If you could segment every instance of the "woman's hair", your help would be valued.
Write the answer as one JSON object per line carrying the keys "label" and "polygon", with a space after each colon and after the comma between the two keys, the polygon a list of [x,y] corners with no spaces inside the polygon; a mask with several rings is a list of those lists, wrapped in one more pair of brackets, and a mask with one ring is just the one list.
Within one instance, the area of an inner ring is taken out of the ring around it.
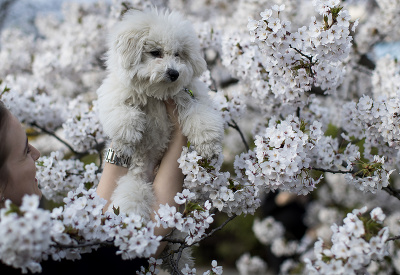
{"label": "woman's hair", "polygon": [[8,176],[8,173],[7,168],[5,164],[9,154],[9,146],[7,146],[6,141],[8,126],[11,115],[11,114],[7,108],[5,107],[4,103],[0,101],[0,194],[3,190],[4,191]]}

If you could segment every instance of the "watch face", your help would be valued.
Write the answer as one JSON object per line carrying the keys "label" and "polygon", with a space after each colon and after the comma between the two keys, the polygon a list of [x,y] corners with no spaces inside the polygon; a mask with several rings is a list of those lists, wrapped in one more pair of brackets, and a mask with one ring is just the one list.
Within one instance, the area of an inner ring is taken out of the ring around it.
{"label": "watch face", "polygon": [[110,147],[107,152],[105,160],[110,163],[114,163],[116,155],[115,154],[114,149],[113,151]]}
{"label": "watch face", "polygon": [[105,157],[105,161],[110,163],[113,164],[121,166],[126,167],[126,168],[130,166],[131,158],[132,157],[122,156],[124,157],[119,157],[112,148],[109,148],[107,152]]}

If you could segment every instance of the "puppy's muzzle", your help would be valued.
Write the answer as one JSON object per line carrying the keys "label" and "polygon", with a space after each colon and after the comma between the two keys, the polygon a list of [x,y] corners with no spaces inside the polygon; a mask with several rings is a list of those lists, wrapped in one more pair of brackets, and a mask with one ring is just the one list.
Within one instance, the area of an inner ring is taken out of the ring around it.
{"label": "puppy's muzzle", "polygon": [[177,70],[173,69],[168,69],[166,72],[166,74],[169,80],[170,78],[171,82],[173,82],[177,80],[179,76],[179,72]]}

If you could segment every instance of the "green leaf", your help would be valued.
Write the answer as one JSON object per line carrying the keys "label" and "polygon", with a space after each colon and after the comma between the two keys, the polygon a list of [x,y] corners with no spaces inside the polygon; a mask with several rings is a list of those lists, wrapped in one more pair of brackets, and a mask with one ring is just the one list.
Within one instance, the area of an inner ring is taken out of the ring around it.
{"label": "green leaf", "polygon": [[112,209],[115,215],[116,213],[117,217],[120,213],[120,207],[116,208],[115,207],[114,205]]}
{"label": "green leaf", "polygon": [[199,204],[192,202],[188,201],[190,202],[187,202],[185,206],[184,215],[187,215],[191,213],[192,212],[197,210],[198,211],[203,212],[204,210]]}
{"label": "green leaf", "polygon": [[19,216],[23,216],[24,213],[20,210],[19,206],[13,203],[11,203],[10,205],[10,209],[4,214],[8,215],[12,213],[17,213],[18,215]]}

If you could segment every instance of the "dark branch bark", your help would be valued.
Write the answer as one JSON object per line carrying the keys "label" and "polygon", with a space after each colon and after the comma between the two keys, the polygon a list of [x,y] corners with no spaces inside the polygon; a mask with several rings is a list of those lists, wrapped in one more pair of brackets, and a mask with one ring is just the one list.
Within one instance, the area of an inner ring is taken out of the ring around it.
{"label": "dark branch bark", "polygon": [[246,151],[249,151],[249,146],[240,128],[234,120],[230,121],[233,123],[228,123],[228,126],[233,128],[239,132],[237,133],[239,133],[243,143],[244,143],[244,145],[246,149]]}
{"label": "dark branch bark", "polygon": [[393,236],[395,237],[389,238],[387,239],[386,242],[391,241],[397,240],[400,239],[400,235],[396,236]]}
{"label": "dark branch bark", "polygon": [[[177,243],[181,244],[177,250],[173,251],[172,255],[168,256],[169,260],[171,266],[173,270],[173,274],[182,274],[179,270],[179,263],[182,253],[184,249],[192,246],[198,243],[214,234],[215,232],[220,230],[224,227],[231,221],[235,218],[237,217],[237,215],[233,215],[226,220],[221,225],[214,229],[209,233],[203,236],[200,240],[195,242],[190,245],[186,244],[185,240],[175,239],[173,239],[166,237],[163,238],[162,241],[167,241],[173,243]],[[176,261],[174,258],[175,253],[177,256]]]}
{"label": "dark branch bark", "polygon": [[336,173],[347,174],[351,174],[355,172],[351,170],[335,170],[327,169],[312,167],[313,170],[321,171],[322,172]]}
{"label": "dark branch bark", "polygon": [[381,188],[386,191],[386,192],[392,196],[393,196],[400,200],[400,193],[396,190],[394,189],[389,185],[386,187]]}
{"label": "dark branch bark", "polygon": [[[31,123],[30,124],[30,125],[37,128],[42,132],[47,134],[53,137],[59,141],[66,146],[67,146],[70,151],[74,154],[75,154],[78,159],[79,159],[84,156],[89,154],[89,152],[87,151],[83,152],[79,152],[75,151],[71,145],[67,142],[59,137],[53,132],[46,129],[46,128],[39,125],[35,122]],[[95,141],[96,145],[93,149],[97,151],[99,155],[100,159],[100,164],[102,164],[102,156],[101,152],[104,148],[105,144],[105,142],[98,143],[96,139]],[[102,165],[98,166],[101,167],[101,166]]]}

